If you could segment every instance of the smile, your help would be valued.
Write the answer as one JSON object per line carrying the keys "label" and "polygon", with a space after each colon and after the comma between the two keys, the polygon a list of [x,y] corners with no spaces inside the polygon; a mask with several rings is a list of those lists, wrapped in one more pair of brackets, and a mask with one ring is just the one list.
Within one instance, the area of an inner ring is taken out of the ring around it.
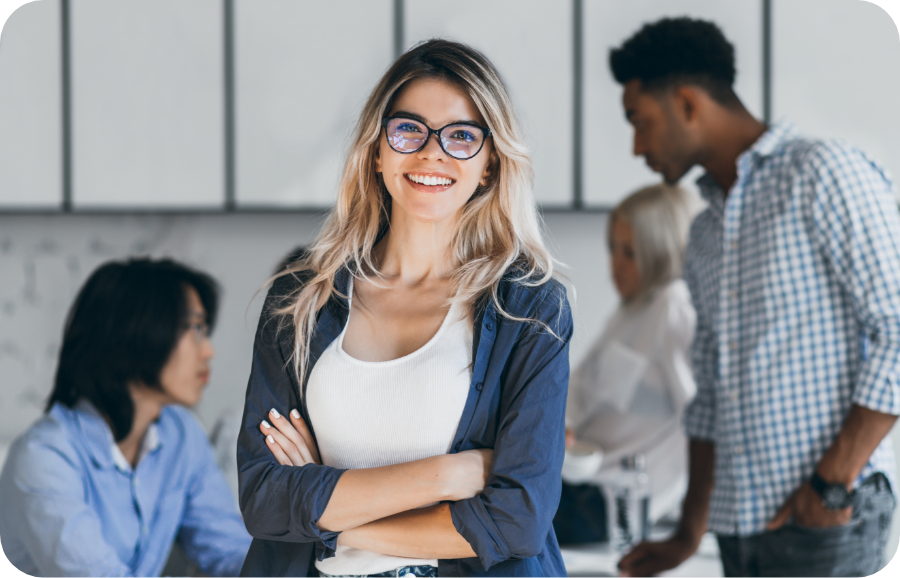
{"label": "smile", "polygon": [[432,174],[420,173],[407,173],[403,176],[411,182],[421,186],[440,188],[445,188],[451,186],[455,183],[455,180],[445,176]]}

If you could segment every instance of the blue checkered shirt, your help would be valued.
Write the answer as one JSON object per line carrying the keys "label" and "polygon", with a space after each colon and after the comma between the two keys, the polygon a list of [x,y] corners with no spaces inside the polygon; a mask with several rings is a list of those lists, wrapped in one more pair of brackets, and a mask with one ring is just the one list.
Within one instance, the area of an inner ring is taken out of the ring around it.
{"label": "blue checkered shirt", "polygon": [[[886,414],[900,414],[900,219],[888,173],[856,148],[840,142],[812,140],[800,137],[790,123],[775,124],[737,160],[737,179],[727,196],[708,174],[697,182],[709,205],[692,224],[684,272],[698,316],[692,355],[698,393],[684,415],[688,437],[710,441],[716,445],[715,481],[708,528],[718,534],[744,536],[760,532],[794,490],[807,479],[840,430],[852,403]],[[885,472],[894,487],[894,451],[888,436],[874,452],[855,484],[876,472]]]}

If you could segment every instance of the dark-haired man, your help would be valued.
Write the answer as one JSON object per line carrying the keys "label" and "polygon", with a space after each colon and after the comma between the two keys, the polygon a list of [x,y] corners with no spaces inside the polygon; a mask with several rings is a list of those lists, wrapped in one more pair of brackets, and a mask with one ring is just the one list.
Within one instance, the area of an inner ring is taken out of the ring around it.
{"label": "dark-haired man", "polygon": [[870,575],[882,567],[894,504],[894,455],[887,435],[900,412],[900,220],[887,173],[862,152],[845,143],[802,138],[788,122],[767,126],[748,113],[732,89],[735,76],[734,49],[713,23],[679,17],[648,24],[609,55],[613,75],[624,88],[624,113],[634,129],[634,151],[669,182],[677,181],[696,164],[707,169],[698,184],[709,205],[692,226],[684,272],[698,316],[692,354],[698,391],[684,418],[690,440],[690,483],[677,532],[666,542],[640,544],[618,563],[625,574],[647,576],[676,566],[695,552],[706,529],[717,533],[725,575],[755,576],[764,575]]}
{"label": "dark-haired man", "polygon": [[44,415],[14,441],[0,473],[0,538],[4,554],[19,571],[34,576],[160,576],[174,546],[206,576],[238,576],[252,541],[202,428],[185,407],[198,403],[207,382],[214,350],[208,334],[218,314],[218,284],[208,275],[167,259],[138,258],[106,263],[95,270],[81,288],[66,320],[55,378]]}

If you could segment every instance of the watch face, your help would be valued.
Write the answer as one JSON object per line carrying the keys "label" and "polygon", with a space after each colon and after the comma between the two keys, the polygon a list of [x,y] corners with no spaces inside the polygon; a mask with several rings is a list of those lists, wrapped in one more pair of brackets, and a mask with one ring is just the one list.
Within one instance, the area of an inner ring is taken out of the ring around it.
{"label": "watch face", "polygon": [[848,506],[849,498],[848,493],[845,488],[838,486],[830,486],[823,491],[823,500],[827,509],[842,509]]}

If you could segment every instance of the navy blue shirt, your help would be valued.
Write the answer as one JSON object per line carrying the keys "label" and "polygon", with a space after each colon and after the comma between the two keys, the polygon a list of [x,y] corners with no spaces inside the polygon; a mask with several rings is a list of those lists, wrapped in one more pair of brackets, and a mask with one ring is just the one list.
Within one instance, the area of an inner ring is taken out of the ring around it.
{"label": "navy blue shirt", "polygon": [[[492,470],[483,493],[472,498],[449,503],[453,524],[477,554],[475,558],[439,560],[440,576],[563,576],[567,575],[551,523],[559,502],[564,444],[564,420],[569,372],[569,343],[572,333],[572,319],[564,288],[554,280],[532,288],[508,275],[499,285],[498,297],[507,314],[535,321],[512,321],[500,315],[491,300],[476,310],[473,337],[473,366],[471,386],[450,453],[487,447],[494,450]],[[308,424],[312,423],[300,392],[301,385],[290,361],[294,340],[293,323],[270,313],[302,285],[301,278],[289,275],[277,280],[269,292],[257,331],[243,420],[237,448],[240,489],[240,503],[247,529],[254,538],[241,575],[317,575],[313,560],[333,556],[338,533],[322,530],[316,526],[344,469],[314,464],[298,467],[278,465],[257,428],[272,407],[284,413],[298,406]],[[333,296],[319,313],[310,351],[308,376],[324,350],[343,331],[349,312],[347,301]],[[349,274],[343,270],[334,281],[339,292],[346,293]]]}

